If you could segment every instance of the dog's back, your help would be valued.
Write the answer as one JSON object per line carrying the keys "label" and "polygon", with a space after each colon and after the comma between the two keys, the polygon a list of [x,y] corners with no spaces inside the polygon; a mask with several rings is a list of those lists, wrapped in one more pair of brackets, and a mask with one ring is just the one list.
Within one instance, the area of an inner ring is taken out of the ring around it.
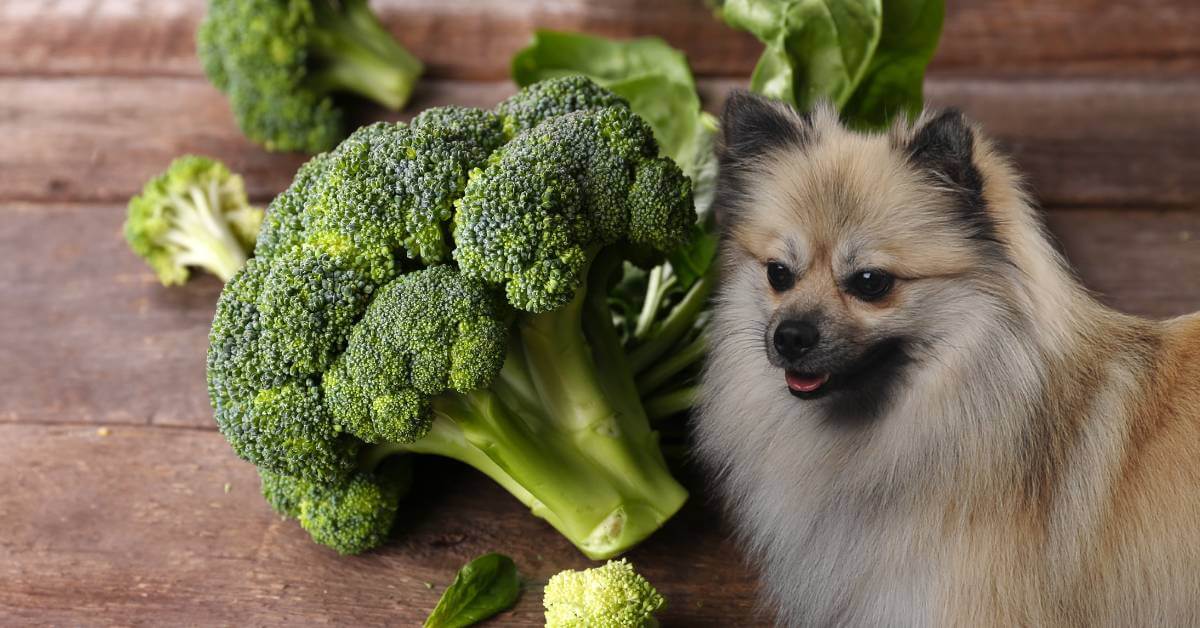
{"label": "dog's back", "polygon": [[1194,315],[1162,323],[1162,341],[1143,401],[1132,415],[1121,472],[1112,494],[1110,524],[1095,541],[1099,560],[1090,568],[1079,592],[1078,610],[1088,625],[1130,626],[1135,625],[1200,626],[1200,316]]}

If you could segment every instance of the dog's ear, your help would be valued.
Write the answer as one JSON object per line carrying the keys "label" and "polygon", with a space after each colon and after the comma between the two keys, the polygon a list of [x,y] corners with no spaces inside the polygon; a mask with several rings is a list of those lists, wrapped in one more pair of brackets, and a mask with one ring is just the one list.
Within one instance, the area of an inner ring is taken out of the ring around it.
{"label": "dog's ear", "polygon": [[974,132],[962,113],[957,110],[950,109],[937,114],[920,127],[908,145],[908,155],[911,162],[919,168],[932,174],[941,182],[958,189],[968,196],[982,198],[983,179],[974,162]]}
{"label": "dog's ear", "polygon": [[746,197],[756,178],[755,171],[762,157],[773,151],[790,147],[802,148],[808,139],[811,127],[807,118],[785,104],[737,89],[727,98],[721,117],[721,140],[718,146],[719,173],[714,206],[719,223],[726,230],[734,223],[746,204]]}
{"label": "dog's ear", "polygon": [[984,180],[975,162],[975,133],[963,114],[954,108],[939,113],[926,121],[916,132],[906,148],[910,162],[920,170],[928,173],[941,185],[945,186],[961,199],[959,207],[963,219],[968,222],[973,235],[991,238],[992,232],[991,221],[986,211],[983,193]]}
{"label": "dog's ear", "polygon": [[807,136],[809,127],[807,118],[785,104],[742,90],[734,90],[727,99],[721,117],[722,141],[720,145],[720,161],[733,163],[744,162],[760,157],[772,150],[790,145],[802,147]]}

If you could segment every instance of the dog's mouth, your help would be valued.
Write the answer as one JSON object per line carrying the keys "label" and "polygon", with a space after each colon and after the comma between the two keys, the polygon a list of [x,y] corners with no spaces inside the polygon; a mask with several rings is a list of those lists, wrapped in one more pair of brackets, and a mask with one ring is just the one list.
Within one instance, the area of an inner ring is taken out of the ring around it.
{"label": "dog's mouth", "polygon": [[855,388],[876,379],[884,378],[889,371],[895,371],[909,361],[901,340],[894,339],[880,343],[844,370],[837,372],[809,372],[793,369],[785,369],[785,380],[788,390],[792,395],[801,399],[817,399],[837,390]]}
{"label": "dog's mouth", "polygon": [[803,398],[811,398],[821,391],[831,378],[830,373],[816,374],[804,373],[792,370],[785,370],[785,379],[790,392],[794,395]]}

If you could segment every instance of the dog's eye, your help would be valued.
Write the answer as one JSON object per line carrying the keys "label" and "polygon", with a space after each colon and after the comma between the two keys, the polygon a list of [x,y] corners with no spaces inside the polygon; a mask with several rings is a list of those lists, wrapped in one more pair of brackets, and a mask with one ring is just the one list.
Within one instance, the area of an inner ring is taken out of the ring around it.
{"label": "dog's eye", "polygon": [[848,283],[849,290],[858,298],[865,301],[871,301],[881,298],[890,291],[894,283],[894,278],[885,272],[877,270],[862,270],[853,274]]}
{"label": "dog's eye", "polygon": [[781,263],[774,261],[767,262],[767,270],[768,280],[772,288],[779,293],[790,289],[795,284],[795,277],[791,270]]}

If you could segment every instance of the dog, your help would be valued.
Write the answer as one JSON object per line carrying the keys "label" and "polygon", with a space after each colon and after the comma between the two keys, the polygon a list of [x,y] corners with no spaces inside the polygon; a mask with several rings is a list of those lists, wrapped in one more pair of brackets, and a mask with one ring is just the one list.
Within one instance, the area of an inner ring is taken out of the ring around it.
{"label": "dog", "polygon": [[881,134],[849,131],[827,105],[806,114],[750,94],[734,93],[724,109],[716,207],[721,217],[720,283],[713,299],[710,347],[694,421],[697,457],[711,475],[748,560],[759,569],[764,597],[782,626],[1200,626],[1200,316],[1153,322],[1115,312],[1096,301],[1071,273],[1009,162],[974,124],[955,111],[928,111]]}

